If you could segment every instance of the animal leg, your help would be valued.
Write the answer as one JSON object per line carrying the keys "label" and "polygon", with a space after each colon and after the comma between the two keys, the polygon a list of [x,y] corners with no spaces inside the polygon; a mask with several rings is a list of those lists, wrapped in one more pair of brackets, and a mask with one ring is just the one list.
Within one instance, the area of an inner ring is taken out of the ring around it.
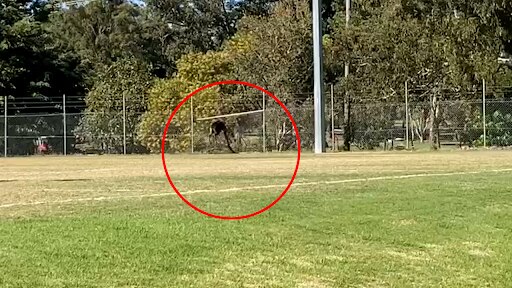
{"label": "animal leg", "polygon": [[230,144],[229,138],[225,130],[224,133],[223,133],[225,137],[227,144],[227,145],[229,149],[232,153],[236,153],[232,148]]}

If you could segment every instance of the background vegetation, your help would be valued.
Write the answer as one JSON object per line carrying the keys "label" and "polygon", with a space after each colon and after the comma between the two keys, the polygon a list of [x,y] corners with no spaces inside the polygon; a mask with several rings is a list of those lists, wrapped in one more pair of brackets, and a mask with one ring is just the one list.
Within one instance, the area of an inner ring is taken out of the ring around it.
{"label": "background vegetation", "polygon": [[[200,86],[213,81],[225,79],[239,79],[260,85],[276,94],[294,109],[311,103],[312,75],[311,0],[246,0],[242,1],[176,0],[152,0],[132,2],[121,0],[96,0],[80,6],[63,6],[52,0],[5,0],[0,5],[0,97],[9,99],[8,115],[62,112],[61,95],[83,95],[82,104],[67,108],[69,113],[84,113],[73,133],[104,150],[114,152],[122,150],[119,113],[123,95],[129,99],[128,121],[132,151],[157,151],[163,124],[172,109],[183,96]],[[498,63],[498,57],[505,57],[512,52],[512,6],[508,1],[416,0],[353,0],[350,25],[346,28],[344,0],[325,0],[323,5],[325,64],[325,84],[334,85],[340,96],[336,98],[336,121],[343,129],[343,148],[349,151],[351,143],[367,149],[376,145],[364,140],[365,134],[358,132],[373,128],[375,124],[358,121],[364,113],[377,114],[384,123],[394,120],[389,109],[379,110],[365,104],[402,101],[405,82],[422,92],[410,94],[410,102],[424,103],[411,114],[412,120],[423,123],[417,133],[434,148],[439,147],[439,128],[443,121],[441,114],[443,100],[474,101],[482,96],[476,92],[485,78],[488,86],[510,86],[512,82],[511,67]],[[249,95],[236,88],[227,87],[222,90],[213,90],[196,103],[197,114],[210,116],[214,111],[226,113],[257,108]],[[42,134],[49,119],[35,118],[18,123],[16,129]],[[187,126],[174,131],[184,141],[175,148],[187,150]],[[304,108],[299,118],[310,119],[311,109]],[[488,96],[502,99],[511,97],[506,92]],[[350,64],[350,75],[344,78],[344,63]],[[311,132],[306,129],[304,143],[308,143]]]}

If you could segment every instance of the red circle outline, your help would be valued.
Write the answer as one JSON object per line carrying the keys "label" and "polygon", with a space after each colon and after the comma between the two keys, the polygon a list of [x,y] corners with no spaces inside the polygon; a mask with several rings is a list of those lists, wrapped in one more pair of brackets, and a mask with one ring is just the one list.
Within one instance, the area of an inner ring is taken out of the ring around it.
{"label": "red circle outline", "polygon": [[[225,220],[237,220],[249,218],[265,212],[283,198],[290,188],[296,177],[299,168],[301,147],[299,131],[295,122],[291,114],[283,103],[278,98],[268,91],[261,87],[248,82],[235,80],[227,80],[223,81],[220,81],[208,84],[197,89],[185,97],[176,107],[173,111],[166,124],[162,138],[162,147],[161,149],[162,161],[166,176],[171,186],[178,195],[185,203],[198,212],[210,217]],[[165,140],[170,123],[177,112],[185,102],[199,92],[214,86],[223,85],[228,85],[231,84],[245,85],[259,90],[272,97],[283,109],[292,123],[295,133],[297,141],[297,162],[291,179],[287,186],[279,196],[271,203],[258,211],[246,215],[238,216],[222,216],[213,214],[205,211],[197,207],[188,201],[178,190],[172,181],[167,168],[165,158]]]}

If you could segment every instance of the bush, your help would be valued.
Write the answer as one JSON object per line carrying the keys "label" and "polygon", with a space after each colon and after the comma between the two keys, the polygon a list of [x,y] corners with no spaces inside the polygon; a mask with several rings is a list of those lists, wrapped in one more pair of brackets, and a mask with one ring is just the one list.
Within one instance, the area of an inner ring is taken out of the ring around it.
{"label": "bush", "polygon": [[362,150],[372,150],[379,147],[380,143],[387,138],[393,138],[404,135],[401,128],[398,134],[394,126],[395,119],[400,119],[401,115],[404,114],[401,107],[397,105],[387,105],[371,103],[371,104],[365,103],[367,104],[353,104],[351,109],[352,117],[351,121],[352,137],[352,144]]}
{"label": "bush", "polygon": [[[486,129],[487,131],[486,139],[487,145],[494,146],[512,146],[512,114],[502,114],[499,110],[490,115],[487,119]],[[475,144],[479,146],[483,146],[483,133]]]}
{"label": "bush", "polygon": [[124,95],[126,107],[126,125],[128,153],[141,150],[140,144],[136,142],[137,136],[136,131],[142,115],[146,110],[146,92],[149,88],[151,84],[151,79],[146,65],[130,58],[128,59],[121,59],[109,66],[105,67],[99,71],[93,87],[86,98],[87,109],[78,126],[75,130],[75,135],[82,138],[94,148],[108,152],[121,153],[123,150],[123,95]]}
{"label": "bush", "polygon": [[[154,153],[160,152],[163,133],[166,123],[172,112],[179,103],[190,93],[202,85],[199,83],[193,83],[176,78],[168,80],[159,80],[149,92],[149,108],[142,118],[138,131],[138,140],[147,148]],[[190,118],[190,100],[182,105],[180,109],[174,117],[168,129],[167,134],[166,152],[181,152],[190,151],[190,132],[191,127]],[[217,114],[216,108],[219,95],[218,94],[219,86],[202,91],[194,96],[194,117],[196,118],[209,116]],[[194,131],[206,130],[209,122],[205,121],[194,122]]]}

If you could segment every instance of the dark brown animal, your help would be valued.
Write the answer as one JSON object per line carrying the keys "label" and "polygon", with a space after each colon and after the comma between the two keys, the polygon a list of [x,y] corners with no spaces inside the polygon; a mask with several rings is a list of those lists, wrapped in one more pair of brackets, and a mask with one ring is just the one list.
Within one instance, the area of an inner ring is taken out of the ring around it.
{"label": "dark brown animal", "polygon": [[213,136],[215,140],[220,133],[223,133],[225,137],[229,150],[233,153],[237,153],[231,147],[228,135],[228,129],[224,121],[223,121],[219,119],[214,119],[216,120],[213,120],[210,126],[209,141],[211,145],[212,141],[211,140]]}

